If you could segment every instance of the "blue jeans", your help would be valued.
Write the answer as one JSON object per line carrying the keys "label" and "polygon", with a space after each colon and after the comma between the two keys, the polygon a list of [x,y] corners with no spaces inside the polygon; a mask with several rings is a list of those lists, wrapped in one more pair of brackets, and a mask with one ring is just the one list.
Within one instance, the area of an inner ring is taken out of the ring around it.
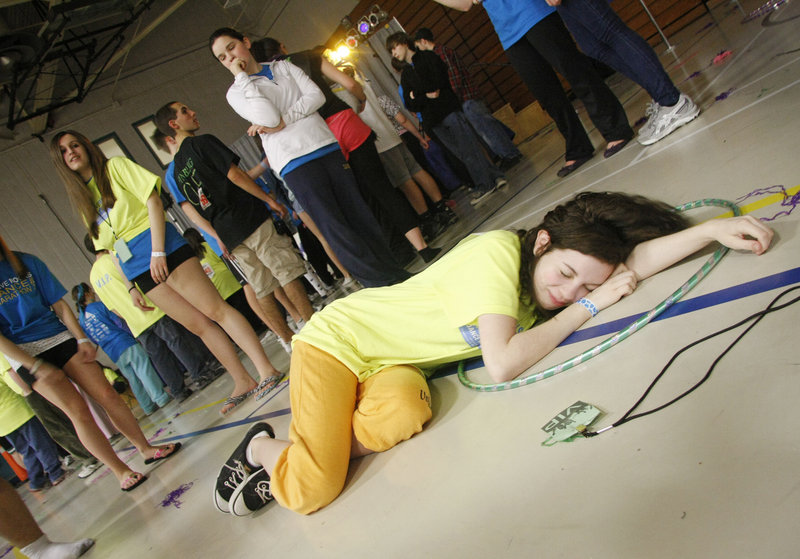
{"label": "blue jeans", "polygon": [[209,351],[200,339],[170,317],[164,316],[139,335],[138,339],[149,355],[156,370],[166,385],[170,393],[176,398],[184,389],[183,369],[187,370],[193,380],[197,380],[209,371],[208,363],[213,359]]}
{"label": "blue jeans", "polygon": [[471,125],[493,152],[504,159],[510,159],[522,155],[514,144],[512,140],[514,133],[500,121],[493,117],[482,100],[475,99],[468,99],[462,103],[462,111]]}
{"label": "blue jeans", "polygon": [[163,384],[146,353],[137,342],[122,353],[116,363],[127,380],[135,397],[145,412],[150,413],[155,410],[156,405],[160,407],[166,405],[170,398],[163,388]]}
{"label": "blue jeans", "polygon": [[654,51],[645,40],[623,22],[609,5],[608,0],[563,0],[557,10],[569,30],[585,54],[603,62],[625,75],[644,88],[659,105],[672,106],[677,103],[680,93],[664,69]]}
{"label": "blue jeans", "polygon": [[503,177],[503,173],[491,164],[485,156],[479,141],[464,115],[461,111],[454,111],[446,116],[440,123],[433,127],[434,132],[440,140],[446,144],[456,157],[464,163],[477,190],[485,192],[494,188],[496,179]]}
{"label": "blue jeans", "polygon": [[46,483],[45,472],[51,481],[55,481],[63,475],[56,444],[36,417],[32,418],[17,429],[6,436],[22,456],[29,478],[29,488],[33,490],[42,489]]}

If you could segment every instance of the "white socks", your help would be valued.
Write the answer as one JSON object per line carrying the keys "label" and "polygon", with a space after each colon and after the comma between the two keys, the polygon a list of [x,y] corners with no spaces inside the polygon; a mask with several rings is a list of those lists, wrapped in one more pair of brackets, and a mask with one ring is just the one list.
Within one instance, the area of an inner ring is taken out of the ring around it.
{"label": "white socks", "polygon": [[31,559],[76,559],[85,553],[94,544],[94,540],[90,539],[86,539],[75,542],[60,543],[58,542],[51,542],[46,535],[42,535],[39,539],[21,549],[22,553]]}
{"label": "white socks", "polygon": [[262,431],[253,436],[246,449],[246,459],[249,465],[256,468],[262,466],[256,462],[253,456],[252,451],[252,444],[253,440],[263,437],[268,437],[268,433],[266,431]]}

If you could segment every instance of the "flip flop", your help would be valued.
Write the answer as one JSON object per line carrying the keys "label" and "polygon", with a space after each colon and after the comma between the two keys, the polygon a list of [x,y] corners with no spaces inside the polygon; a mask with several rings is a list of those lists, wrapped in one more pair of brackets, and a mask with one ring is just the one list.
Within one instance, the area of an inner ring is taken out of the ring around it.
{"label": "flip flop", "polygon": [[159,447],[153,457],[144,459],[144,464],[146,465],[162,460],[166,459],[172,456],[179,451],[182,446],[180,442],[172,443],[167,446]]}
{"label": "flip flop", "polygon": [[255,400],[258,401],[265,397],[269,393],[285,378],[286,374],[279,374],[268,378],[262,381],[255,390],[256,393]]}
{"label": "flip flop", "polygon": [[120,487],[123,492],[128,492],[134,489],[140,485],[148,478],[142,474],[138,472],[133,472],[125,478]]}
{"label": "flip flop", "polygon": [[223,408],[226,406],[231,405],[231,407],[226,410],[220,410],[220,414],[224,417],[231,413],[235,409],[249,397],[255,390],[254,389],[245,393],[227,398],[223,404]]}

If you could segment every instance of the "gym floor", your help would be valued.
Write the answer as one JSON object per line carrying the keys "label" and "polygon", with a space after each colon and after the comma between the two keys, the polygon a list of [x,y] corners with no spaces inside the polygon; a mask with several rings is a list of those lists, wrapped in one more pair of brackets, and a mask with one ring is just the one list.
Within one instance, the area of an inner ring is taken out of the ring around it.
{"label": "gym floor", "polygon": [[[273,503],[246,519],[216,512],[210,495],[219,468],[252,421],[269,420],[280,438],[287,435],[290,417],[286,382],[263,402],[249,401],[225,419],[217,413],[232,384],[225,376],[179,406],[173,403],[140,422],[147,435],[160,442],[180,440],[185,445],[178,456],[149,468],[124,439],[115,445],[121,456],[150,479],[130,494],[123,494],[106,467],[84,481],[74,475],[38,496],[19,490],[50,539],[96,538],[87,558],[194,557],[592,557],[596,558],[725,557],[796,557],[800,536],[798,529],[800,452],[796,403],[800,398],[796,344],[798,306],[769,315],[720,362],[708,381],[690,396],[658,412],[595,437],[547,447],[541,426],[578,399],[604,411],[595,426],[608,426],[634,404],[668,360],[679,348],[766,307],[783,290],[800,281],[799,199],[800,183],[800,3],[795,2],[745,24],[735,5],[725,3],[669,39],[675,50],[655,47],[672,78],[702,109],[700,117],[648,148],[634,142],[608,161],[602,158],[603,141],[576,103],[598,151],[594,159],[563,180],[555,176],[563,161],[564,140],[550,127],[520,145],[526,159],[509,173],[510,187],[474,210],[462,199],[456,209],[462,219],[433,245],[449,247],[471,232],[534,226],[550,208],[584,190],[609,190],[643,194],[677,204],[704,198],[729,199],[776,229],[774,245],[763,257],[731,252],[670,314],[592,360],[546,380],[511,391],[478,393],[462,387],[452,367],[431,381],[434,416],[421,434],[385,453],[353,461],[345,490],[331,505],[305,518]],[[560,347],[531,372],[562,362],[608,337],[614,320],[626,324],[678,289],[704,262],[711,249],[643,282],[635,293],[586,324],[583,339]],[[719,353],[743,330],[739,328],[689,351],[678,360],[641,407],[645,410],[668,401],[700,379]],[[616,74],[608,79],[634,123],[643,118],[648,96],[635,84]],[[277,368],[288,370],[288,356],[272,341],[266,347]],[[706,208],[690,211],[691,220],[713,219],[725,210]],[[478,362],[468,374],[474,381],[489,382]],[[723,50],[733,53],[719,66],[711,62]],[[746,0],[742,4],[747,13],[762,4]]]}

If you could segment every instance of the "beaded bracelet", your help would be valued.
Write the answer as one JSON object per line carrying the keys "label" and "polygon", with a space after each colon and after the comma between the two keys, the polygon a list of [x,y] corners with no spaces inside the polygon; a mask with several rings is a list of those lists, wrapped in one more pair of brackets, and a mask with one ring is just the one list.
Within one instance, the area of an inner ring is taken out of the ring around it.
{"label": "beaded bracelet", "polygon": [[577,302],[590,312],[591,316],[594,317],[598,314],[599,311],[593,302],[586,298],[582,298]]}

